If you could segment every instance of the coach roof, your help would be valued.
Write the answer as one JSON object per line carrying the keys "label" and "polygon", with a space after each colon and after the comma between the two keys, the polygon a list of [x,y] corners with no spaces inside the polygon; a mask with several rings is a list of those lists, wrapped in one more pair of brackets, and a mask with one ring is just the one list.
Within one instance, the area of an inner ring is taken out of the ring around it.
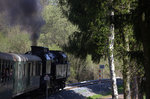
{"label": "coach roof", "polygon": [[0,59],[3,60],[17,61],[41,61],[40,57],[33,55],[25,55],[21,54],[7,53],[1,53],[0,51]]}

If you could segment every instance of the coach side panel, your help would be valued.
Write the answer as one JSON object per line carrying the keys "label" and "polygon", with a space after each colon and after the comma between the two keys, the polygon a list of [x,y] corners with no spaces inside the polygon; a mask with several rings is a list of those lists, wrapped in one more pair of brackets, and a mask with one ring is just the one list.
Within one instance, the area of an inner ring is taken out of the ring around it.
{"label": "coach side panel", "polygon": [[15,83],[14,92],[14,96],[17,96],[25,93],[28,92],[32,91],[39,88],[40,84],[40,80],[41,68],[41,64],[39,62],[29,61],[31,62],[27,61],[29,62],[21,62],[21,63],[19,62],[17,67],[14,69],[16,70],[15,77]]}

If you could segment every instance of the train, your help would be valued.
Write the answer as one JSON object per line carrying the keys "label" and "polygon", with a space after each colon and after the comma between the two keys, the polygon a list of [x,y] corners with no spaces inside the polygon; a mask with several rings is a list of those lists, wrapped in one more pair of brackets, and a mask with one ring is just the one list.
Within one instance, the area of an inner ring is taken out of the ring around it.
{"label": "train", "polygon": [[31,51],[26,52],[25,54],[5,53],[0,52],[0,99],[13,99],[17,97],[21,96],[26,93],[29,93],[33,91],[40,91],[44,92],[47,88],[50,93],[53,93],[65,87],[65,83],[70,74],[70,66],[69,64],[67,55],[62,51],[58,51],[50,50],[49,49],[45,47],[35,46],[31,46]]}

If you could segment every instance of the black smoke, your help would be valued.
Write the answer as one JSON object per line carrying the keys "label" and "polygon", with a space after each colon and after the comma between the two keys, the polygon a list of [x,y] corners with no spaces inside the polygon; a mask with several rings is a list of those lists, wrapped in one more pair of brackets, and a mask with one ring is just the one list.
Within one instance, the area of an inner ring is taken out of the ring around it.
{"label": "black smoke", "polygon": [[44,23],[44,21],[41,15],[42,8],[40,4],[40,0],[0,0],[0,13],[5,13],[6,17],[7,16],[5,20],[7,20],[10,24],[10,25],[14,26],[12,25],[18,25],[18,24],[23,28],[21,29],[26,29],[27,31],[31,33],[31,35],[32,45],[36,45],[40,34],[38,33],[40,33],[40,29]]}

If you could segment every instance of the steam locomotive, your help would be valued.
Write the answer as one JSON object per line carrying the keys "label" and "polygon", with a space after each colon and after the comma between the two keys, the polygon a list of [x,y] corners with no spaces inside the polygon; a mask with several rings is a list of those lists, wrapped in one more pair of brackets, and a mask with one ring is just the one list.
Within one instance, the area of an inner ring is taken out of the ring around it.
{"label": "steam locomotive", "polygon": [[67,55],[64,52],[60,51],[52,51],[47,48],[43,47],[35,46],[31,46],[31,51],[28,52],[24,54],[5,53],[1,53],[0,51],[0,99],[9,99],[17,97],[35,90],[39,90],[44,91],[47,87],[50,92],[54,92],[65,87],[65,84],[66,80],[70,74],[70,69],[69,64],[67,59]]}

